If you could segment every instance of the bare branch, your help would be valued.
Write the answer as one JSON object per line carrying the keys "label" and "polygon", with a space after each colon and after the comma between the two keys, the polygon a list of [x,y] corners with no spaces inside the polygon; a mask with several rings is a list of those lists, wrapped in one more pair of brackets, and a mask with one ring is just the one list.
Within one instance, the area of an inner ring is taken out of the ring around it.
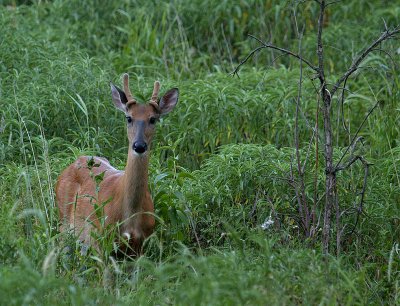
{"label": "bare branch", "polygon": [[315,71],[317,71],[317,67],[316,67],[309,62],[309,61],[305,59],[301,56],[292,52],[292,51],[282,48],[276,46],[269,43],[264,42],[258,38],[250,34],[248,36],[256,40],[266,48],[274,49],[282,52],[285,54],[290,55],[300,60],[306,64],[312,69]]}
{"label": "bare branch", "polygon": [[234,70],[231,74],[234,76],[235,75],[239,76],[238,75],[239,68],[244,64],[256,53],[260,51],[260,50],[266,48],[263,46],[261,46],[253,50],[247,55],[245,59],[240,62],[239,64]]}
{"label": "bare branch", "polygon": [[358,134],[366,121],[368,118],[376,108],[378,106],[379,102],[377,102],[370,110],[365,117],[363,121],[360,125],[352,139],[349,145],[344,152],[336,165],[333,170],[335,172],[339,170],[342,170],[339,166],[341,162],[346,155],[349,150],[353,145],[355,141],[357,138]]}
{"label": "bare branch", "polygon": [[306,64],[312,69],[315,71],[319,70],[307,60],[305,59],[301,56],[292,52],[292,51],[279,47],[269,43],[267,43],[256,37],[250,34],[248,36],[254,39],[260,43],[264,48],[268,48],[272,49],[277,50],[284,53],[288,55],[290,55],[300,60]]}
{"label": "bare branch", "polygon": [[346,87],[347,79],[344,82],[344,84],[342,90],[340,106],[341,108],[341,115],[343,126],[345,131],[349,134],[349,130],[346,124],[346,122],[344,116],[344,99]]}
{"label": "bare branch", "polygon": [[347,169],[354,163],[358,160],[361,160],[363,157],[359,155],[356,155],[352,157],[347,161],[346,165],[338,165],[336,169],[336,171],[341,171]]}
{"label": "bare branch", "polygon": [[299,39],[299,57],[300,71],[299,82],[298,93],[296,101],[295,126],[295,141],[296,153],[297,169],[300,181],[300,188],[299,192],[300,192],[301,201],[299,201],[299,205],[303,205],[304,211],[304,216],[302,222],[303,222],[306,236],[309,237],[309,221],[310,217],[307,202],[307,198],[305,193],[304,172],[302,166],[301,167],[300,151],[299,130],[298,125],[300,108],[300,104],[302,93],[303,71],[303,62],[301,59],[302,37],[304,29],[300,33],[297,28],[297,23],[296,27]]}
{"label": "bare branch", "polygon": [[[323,25],[323,21],[325,6],[325,1],[322,1],[319,3],[320,7],[320,12],[318,22],[317,42],[317,46],[318,66],[318,77],[320,80],[321,86],[325,87],[324,84],[325,84],[324,67],[323,54],[322,35]],[[321,94],[325,95],[325,91]]]}
{"label": "bare branch", "polygon": [[318,199],[318,179],[319,157],[319,135],[318,131],[319,127],[319,123],[320,101],[320,96],[318,93],[317,98],[317,105],[315,119],[315,131],[316,135],[315,140],[315,163],[314,184],[314,193],[313,206],[311,211],[312,223],[315,228],[319,227],[319,223],[320,219],[318,217],[318,222],[316,226],[316,210]]}
{"label": "bare branch", "polygon": [[[298,172],[301,179],[303,179],[303,176],[304,172],[302,171],[300,155],[299,133],[298,124],[299,115],[300,107],[300,103],[302,92],[303,73],[303,69],[302,62],[300,59],[300,70],[299,83],[298,92],[296,100],[296,104],[295,123],[295,141],[296,155]],[[299,51],[301,54],[301,43],[302,37],[300,37],[299,44]]]}
{"label": "bare branch", "polygon": [[329,245],[331,234],[331,218],[332,208],[335,203],[336,195],[336,175],[333,169],[333,157],[332,134],[332,130],[330,110],[331,106],[332,96],[327,88],[324,71],[324,53],[322,41],[323,23],[325,8],[325,0],[320,0],[320,9],[318,21],[317,44],[318,70],[318,78],[320,82],[320,93],[322,100],[322,110],[324,126],[324,136],[325,144],[324,148],[325,154],[325,188],[326,190],[325,197],[324,218],[322,235],[323,245],[323,252],[325,255],[329,253]]}
{"label": "bare branch", "polygon": [[275,61],[276,61],[281,57],[286,56],[284,55],[286,54],[282,53],[278,55],[272,60],[271,65],[271,67],[273,63],[274,65]]}
{"label": "bare branch", "polygon": [[382,18],[383,24],[384,22],[385,31],[389,31],[388,30],[387,24],[384,18]]}
{"label": "bare branch", "polygon": [[332,91],[331,92],[333,96],[337,90],[342,83],[355,72],[364,59],[368,56],[368,54],[372,51],[382,42],[386,40],[391,38],[400,32],[400,25],[396,26],[392,31],[388,30],[385,30],[378,39],[377,39],[368,47],[355,59],[350,67],[344,74],[342,77],[340,77],[333,87]]}
{"label": "bare branch", "polygon": [[358,224],[360,215],[363,211],[363,207],[365,195],[367,184],[367,179],[369,171],[369,168],[370,164],[362,158],[360,158],[360,160],[364,166],[364,175],[363,186],[360,194],[361,196],[359,204],[357,208],[357,214],[356,221],[352,229],[349,234],[350,235],[352,235],[354,232]]}
{"label": "bare branch", "polygon": [[[344,130],[348,133],[349,133],[349,130],[346,124],[344,116],[344,104],[345,90],[349,90],[346,88],[346,84],[349,76],[344,79],[343,84],[344,82],[343,87],[338,86],[336,89],[341,89],[340,103],[341,111],[341,116]],[[390,53],[380,48],[375,48],[371,49],[371,52],[376,51],[378,51],[386,54],[390,59],[395,67],[397,67],[397,64]],[[356,68],[355,68],[354,72],[359,69],[365,67],[358,67]],[[385,26],[386,28],[386,23]]]}

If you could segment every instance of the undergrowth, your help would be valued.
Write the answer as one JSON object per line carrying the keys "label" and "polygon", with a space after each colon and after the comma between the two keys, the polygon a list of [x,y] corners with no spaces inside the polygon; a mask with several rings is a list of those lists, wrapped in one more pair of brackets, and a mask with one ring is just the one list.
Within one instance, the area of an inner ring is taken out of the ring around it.
{"label": "undergrowth", "polygon": [[[76,305],[121,304],[193,304],[197,305],[274,304],[398,304],[400,292],[400,216],[399,77],[391,62],[399,61],[398,49],[392,60],[383,52],[375,52],[362,68],[369,72],[355,77],[342,109],[350,134],[335,139],[335,159],[339,158],[368,111],[379,100],[379,106],[361,131],[365,143],[357,148],[371,164],[363,215],[358,222],[353,214],[345,218],[346,229],[340,257],[323,257],[318,242],[302,238],[295,202],[295,192],[288,182],[294,155],[295,102],[299,77],[298,63],[272,52],[259,54],[254,60],[254,69],[244,68],[237,79],[228,74],[254,45],[245,35],[254,34],[296,51],[292,1],[161,1],[11,1],[0,1],[1,50],[0,78],[0,304],[11,305],[54,304]],[[162,92],[171,87],[179,87],[181,94],[176,110],[160,122],[153,146],[149,182],[156,209],[157,231],[145,242],[145,255],[135,260],[118,260],[93,250],[85,257],[73,237],[65,237],[58,232],[58,215],[54,198],[54,184],[60,172],[80,155],[104,155],[116,168],[123,169],[126,161],[126,134],[122,118],[112,105],[108,81],[120,84],[122,72],[130,72],[132,92],[143,103],[150,96],[154,79],[161,80]],[[382,30],[382,17],[389,24],[399,23],[399,7],[392,1],[348,1],[330,6],[326,18],[327,69],[344,70],[351,64],[353,53]],[[316,105],[312,83],[303,79],[303,111],[300,122],[301,159],[309,158],[305,191],[310,200],[314,198],[314,177],[324,177],[322,148],[309,147],[310,124],[315,121]],[[358,205],[363,169],[357,168],[341,174],[339,189],[341,204],[350,211]],[[297,22],[305,24],[304,55],[313,54],[316,8],[310,1],[304,1]],[[340,105],[337,101],[333,115],[336,130],[344,129]],[[396,40],[384,46],[390,51],[397,50]],[[317,185],[317,196],[323,198],[324,186]],[[274,222],[263,230],[260,226],[266,221]]]}

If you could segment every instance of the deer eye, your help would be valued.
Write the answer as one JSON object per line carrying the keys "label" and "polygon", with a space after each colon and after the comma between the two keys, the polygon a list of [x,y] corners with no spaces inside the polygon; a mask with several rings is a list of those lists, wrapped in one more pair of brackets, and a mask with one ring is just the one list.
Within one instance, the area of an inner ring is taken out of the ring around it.
{"label": "deer eye", "polygon": [[153,117],[151,117],[149,121],[150,124],[155,124],[157,120],[157,118]]}
{"label": "deer eye", "polygon": [[128,123],[132,123],[133,120],[132,117],[128,116],[126,118]]}

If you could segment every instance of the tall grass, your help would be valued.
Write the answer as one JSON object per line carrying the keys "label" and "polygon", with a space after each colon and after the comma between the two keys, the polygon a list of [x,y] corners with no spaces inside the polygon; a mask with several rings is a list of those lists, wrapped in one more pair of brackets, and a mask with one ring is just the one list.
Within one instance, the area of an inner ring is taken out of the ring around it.
{"label": "tall grass", "polygon": [[[362,68],[370,72],[356,76],[343,109],[351,134],[356,130],[370,108],[378,101],[382,101],[362,131],[365,141],[362,154],[373,164],[366,193],[365,214],[360,220],[355,234],[344,239],[344,254],[337,259],[320,257],[319,244],[299,239],[293,190],[286,182],[293,155],[295,104],[299,74],[297,63],[281,56],[272,63],[278,53],[260,53],[254,60],[254,69],[245,68],[237,79],[227,74],[255,45],[246,35],[251,33],[293,50],[297,48],[292,13],[297,4],[297,23],[305,23],[304,56],[313,55],[316,6],[311,2],[254,1],[246,2],[224,1],[79,1],[3,1],[0,6],[0,26],[2,33],[0,78],[0,304],[133,304],[235,304],[364,304],[399,303],[399,214],[400,174],[398,112],[399,80],[389,57],[378,51]],[[157,230],[145,244],[145,256],[135,261],[118,261],[93,251],[83,257],[73,237],[60,237],[54,198],[54,183],[60,171],[81,154],[106,156],[117,167],[122,169],[126,160],[126,134],[122,117],[112,106],[108,82],[120,83],[120,74],[126,71],[131,74],[131,87],[139,101],[145,101],[150,96],[154,79],[161,80],[163,90],[178,86],[181,94],[176,110],[160,122],[154,143],[150,168],[150,186],[156,207]],[[351,62],[353,52],[380,32],[383,17],[389,25],[398,22],[399,8],[390,1],[349,2],[330,5],[325,41],[327,48],[327,69],[345,69]],[[310,80],[303,83],[304,107],[300,122],[301,153],[304,160],[316,111],[314,90]],[[342,177],[340,188],[341,200],[350,211],[355,205],[361,182],[359,168]],[[346,135],[336,139],[338,158],[352,136]],[[339,103],[333,106],[336,129],[342,129]],[[310,154],[307,172],[323,176],[315,169],[315,152]],[[313,180],[306,181],[307,196],[313,198]],[[267,231],[259,227],[267,218],[275,222]],[[345,221],[350,229],[357,221],[350,215]],[[323,186],[317,186],[319,196],[323,196]],[[387,48],[398,48],[394,40]]]}

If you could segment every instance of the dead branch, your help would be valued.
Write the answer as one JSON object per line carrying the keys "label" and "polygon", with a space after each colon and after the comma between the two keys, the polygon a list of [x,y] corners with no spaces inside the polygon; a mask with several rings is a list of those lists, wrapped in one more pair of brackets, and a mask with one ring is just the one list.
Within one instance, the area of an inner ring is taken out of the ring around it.
{"label": "dead branch", "polygon": [[349,234],[350,235],[352,235],[354,232],[358,224],[360,215],[363,211],[363,208],[365,195],[367,184],[367,179],[369,171],[369,166],[372,164],[370,164],[362,158],[360,158],[360,160],[364,166],[364,175],[363,186],[360,194],[361,196],[360,201],[358,206],[357,211],[356,221],[352,229]]}
{"label": "dead branch", "polygon": [[230,74],[239,76],[238,73],[240,67],[244,64],[256,53],[265,48],[264,46],[261,46],[253,50],[247,55],[245,59],[240,62],[239,64],[234,70],[234,71]]}
{"label": "dead branch", "polygon": [[299,57],[300,71],[299,82],[298,93],[296,101],[295,126],[295,143],[296,151],[297,169],[299,177],[300,183],[300,191],[299,189],[301,199],[300,203],[303,207],[304,214],[304,218],[302,221],[304,225],[306,237],[309,237],[310,229],[310,217],[306,194],[305,190],[304,175],[304,169],[302,168],[300,154],[299,131],[298,124],[300,108],[300,104],[302,92],[303,72],[303,62],[301,59],[302,37],[303,29],[300,34],[297,29],[299,40]]}
{"label": "dead branch", "polygon": [[279,47],[269,43],[267,43],[258,38],[253,35],[249,34],[248,36],[254,39],[262,45],[258,47],[253,50],[247,55],[245,59],[241,61],[231,74],[234,75],[238,75],[239,68],[244,64],[256,53],[263,49],[272,49],[277,50],[286,54],[294,57],[305,63],[307,65],[314,71],[318,71],[318,68],[311,64],[311,62],[305,59],[301,56],[292,52],[292,51]]}
{"label": "dead branch", "polygon": [[[313,64],[302,56],[301,49],[301,36],[298,30],[297,19],[294,15],[297,33],[299,37],[299,49],[298,53],[276,46],[269,42],[265,42],[253,35],[248,36],[257,41],[260,45],[249,53],[231,73],[238,75],[239,69],[243,65],[258,52],[264,49],[271,49],[281,52],[273,61],[282,56],[287,55],[298,59],[300,63],[300,81],[296,104],[295,133],[295,157],[291,156],[289,177],[285,180],[293,187],[298,207],[299,225],[303,227],[307,237],[316,235],[318,228],[322,228],[322,235],[323,253],[328,255],[332,233],[332,227],[336,226],[336,240],[338,255],[340,251],[342,236],[346,227],[341,220],[343,214],[348,214],[347,210],[341,211],[342,208],[339,201],[337,183],[337,173],[350,167],[359,160],[364,166],[364,178],[360,201],[355,209],[357,214],[354,226],[350,233],[351,235],[357,226],[364,205],[368,174],[370,164],[359,154],[353,152],[356,145],[363,138],[358,136],[368,118],[377,107],[379,102],[374,105],[367,113],[336,165],[333,158],[333,131],[331,115],[331,109],[332,99],[339,89],[342,95],[337,97],[345,131],[349,133],[345,120],[343,106],[346,97],[345,93],[349,91],[347,84],[350,77],[357,71],[364,67],[360,66],[370,53],[375,51],[382,52],[388,56],[397,67],[395,62],[388,52],[382,50],[380,44],[386,40],[393,38],[400,32],[400,25],[389,30],[384,20],[384,32],[368,46],[359,52],[348,69],[333,83],[328,83],[324,68],[324,46],[322,37],[325,12],[327,7],[342,0],[314,0],[319,6],[319,12],[317,30],[316,52],[317,64]],[[317,101],[316,123],[315,127],[311,127],[303,113],[300,106],[303,72],[303,63],[313,71],[310,78],[318,96]],[[303,177],[305,170],[313,137],[316,139],[316,173],[314,179],[314,200],[312,206],[308,207],[306,197]],[[319,197],[317,192],[318,182],[318,165],[319,143],[318,123],[320,110],[323,118],[323,139],[324,147],[322,151],[325,161],[325,187],[324,194]],[[299,150],[300,146],[298,124],[299,116],[303,116],[307,125],[314,131],[303,166],[301,162]],[[321,200],[325,198],[325,203],[318,217],[316,208]],[[299,177],[296,181],[294,174],[294,158],[296,158]],[[336,225],[332,219],[333,208],[336,213]],[[351,155],[346,162],[342,161],[347,155]],[[319,85],[314,84],[315,79],[319,79]]]}
{"label": "dead branch", "polygon": [[298,54],[296,54],[291,51],[274,45],[269,43],[267,43],[258,38],[253,35],[249,34],[248,36],[258,41],[264,48],[268,48],[272,49],[277,50],[286,54],[294,57],[298,59],[306,64],[312,69],[315,71],[319,70],[318,69],[318,68],[311,64],[311,62],[305,59],[301,56]]}
{"label": "dead branch", "polygon": [[330,94],[334,95],[334,94],[342,83],[350,77],[357,69],[362,62],[369,54],[371,52],[382,42],[393,37],[400,32],[400,25],[398,25],[392,30],[386,29],[381,35],[381,36],[372,43],[363,51],[361,53],[353,62],[349,69],[344,73],[342,77],[340,77],[333,87]]}
{"label": "dead branch", "polygon": [[320,9],[318,21],[317,44],[318,72],[318,78],[320,82],[320,93],[322,100],[322,106],[321,104],[323,119],[325,147],[324,145],[325,158],[325,171],[326,175],[325,180],[325,188],[326,192],[325,199],[324,216],[322,236],[323,252],[325,255],[329,253],[329,249],[331,232],[331,218],[332,208],[336,200],[336,174],[333,170],[333,155],[332,132],[331,116],[330,112],[331,106],[332,96],[327,87],[324,70],[324,52],[322,40],[323,23],[325,8],[325,0],[319,1]]}
{"label": "dead branch", "polygon": [[[320,81],[321,86],[323,89],[326,85],[324,71],[324,60],[323,55],[324,57],[322,39],[323,24],[323,20],[325,8],[325,1],[321,0],[323,1],[319,2],[320,7],[320,11],[318,21],[317,43],[317,47],[318,67],[317,71],[318,73],[318,77]],[[323,90],[322,94],[325,95],[325,90]]]}
{"label": "dead branch", "polygon": [[315,227],[315,231],[319,225],[320,218],[318,218],[318,222],[318,226],[316,225],[316,211],[318,196],[318,179],[319,157],[319,133],[318,133],[320,105],[320,96],[318,93],[317,98],[316,118],[315,133],[316,131],[315,152],[315,164],[314,185],[314,193],[313,206],[311,214],[312,214],[313,226]]}
{"label": "dead branch", "polygon": [[334,168],[335,173],[336,172],[343,169],[340,167],[339,166],[341,162],[355,142],[358,136],[358,134],[368,118],[376,108],[378,106],[379,102],[377,102],[370,110],[367,114],[362,122],[358,128],[350,143],[341,157]]}

